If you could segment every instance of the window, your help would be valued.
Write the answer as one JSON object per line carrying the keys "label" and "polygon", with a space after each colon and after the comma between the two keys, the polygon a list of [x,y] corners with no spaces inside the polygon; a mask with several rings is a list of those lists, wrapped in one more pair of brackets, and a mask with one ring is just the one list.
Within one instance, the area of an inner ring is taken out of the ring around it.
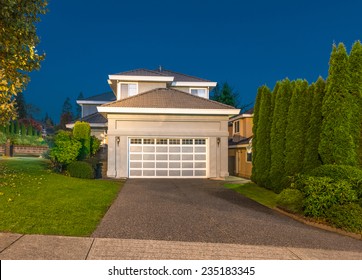
{"label": "window", "polygon": [[185,145],[192,145],[193,143],[193,139],[182,139],[182,144]]}
{"label": "window", "polygon": [[133,138],[132,140],[131,138],[131,144],[142,144],[142,139],[137,139]]}
{"label": "window", "polygon": [[136,95],[138,92],[138,85],[135,83],[121,83],[120,88],[120,99],[123,99],[132,96]]}
{"label": "window", "polygon": [[156,141],[157,145],[167,145],[167,139],[157,139]]}
{"label": "window", "polygon": [[234,133],[239,133],[240,131],[240,126],[239,121],[235,121],[234,124]]}
{"label": "window", "polygon": [[191,94],[197,96],[205,98],[207,97],[206,94],[206,88],[191,88],[190,91]]}
{"label": "window", "polygon": [[204,139],[195,139],[195,145],[205,145],[206,144],[206,140]]}
{"label": "window", "polygon": [[179,145],[180,143],[180,139],[169,139],[169,144],[172,145]]}
{"label": "window", "polygon": [[150,145],[154,144],[154,139],[143,139],[143,144],[148,145]]}
{"label": "window", "polygon": [[247,153],[246,156],[247,154],[246,159],[247,162],[252,162],[252,153]]}

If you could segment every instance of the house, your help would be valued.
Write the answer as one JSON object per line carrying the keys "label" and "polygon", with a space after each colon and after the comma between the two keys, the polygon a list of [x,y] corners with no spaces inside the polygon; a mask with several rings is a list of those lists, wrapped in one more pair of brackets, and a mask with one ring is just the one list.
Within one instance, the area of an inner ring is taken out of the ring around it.
{"label": "house", "polygon": [[[97,106],[98,111],[106,119],[108,144],[108,153],[107,176],[115,178],[217,178],[228,176],[228,125],[229,117],[239,113],[239,109],[210,100],[209,93],[216,86],[216,82],[160,68],[156,70],[140,69],[109,75],[108,83],[116,97],[115,101]],[[88,105],[83,102],[83,106]]]}
{"label": "house", "polygon": [[239,115],[238,115],[231,118],[229,122],[229,148],[228,152],[229,160],[229,166],[228,164],[230,174],[247,178],[251,178],[252,166],[252,139],[253,135],[252,131],[253,121],[253,109],[251,109]]}
{"label": "house", "polygon": [[[103,144],[106,144],[107,120],[103,115],[98,112],[97,107],[103,104],[105,104],[116,100],[116,96],[114,95],[113,91],[109,91],[101,94],[96,95],[76,101],[81,107],[81,116],[80,121],[84,121],[89,123],[91,128],[91,135],[95,136],[102,141]],[[74,121],[66,125],[66,127],[72,129],[74,126],[75,121]]]}

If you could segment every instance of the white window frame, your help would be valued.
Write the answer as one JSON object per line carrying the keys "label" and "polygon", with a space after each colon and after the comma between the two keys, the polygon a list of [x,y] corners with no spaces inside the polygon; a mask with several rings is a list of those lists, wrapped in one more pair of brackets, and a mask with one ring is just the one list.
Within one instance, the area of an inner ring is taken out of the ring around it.
{"label": "white window frame", "polygon": [[137,95],[139,92],[138,82],[118,82],[117,87],[117,100],[120,100],[121,98],[121,89],[122,85],[126,84],[127,85],[133,84],[136,85],[136,93],[132,95],[128,95],[127,97],[129,97]]}
{"label": "white window frame", "polygon": [[189,93],[193,95],[195,94],[192,94],[192,90],[205,90],[205,96],[194,95],[196,96],[197,96],[208,99],[209,97],[209,93],[208,88],[202,87],[204,88],[196,88],[194,87],[189,89]]}

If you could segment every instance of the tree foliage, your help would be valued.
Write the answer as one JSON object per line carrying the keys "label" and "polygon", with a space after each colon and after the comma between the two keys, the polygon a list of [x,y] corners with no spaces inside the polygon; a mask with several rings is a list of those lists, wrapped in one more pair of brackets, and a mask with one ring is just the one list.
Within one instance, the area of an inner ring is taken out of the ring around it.
{"label": "tree foliage", "polygon": [[[75,119],[79,119],[81,118],[82,108],[79,104],[76,103],[76,110]],[[80,92],[77,98],[77,100],[81,100],[84,99],[84,96],[82,92]]]}
{"label": "tree foliage", "polygon": [[255,160],[257,156],[258,151],[255,147],[257,146],[257,142],[259,137],[257,133],[258,124],[260,109],[261,98],[262,98],[263,87],[259,87],[257,93],[256,99],[254,107],[253,120],[253,125],[252,129],[253,135],[253,148],[252,155],[253,153],[252,162],[252,173],[251,177],[254,182],[258,182],[259,173]]}
{"label": "tree foliage", "polygon": [[270,147],[271,151],[271,157],[270,176],[271,184],[270,186],[274,191],[279,192],[283,189],[283,181],[285,178],[285,155],[284,157],[285,145],[286,139],[285,138],[288,121],[288,114],[290,102],[292,94],[292,85],[289,79],[284,79],[279,85],[278,90],[276,94],[274,104],[273,119],[271,131],[271,143]]}
{"label": "tree foliage", "polygon": [[309,121],[308,126],[306,137],[306,146],[304,155],[303,166],[303,171],[307,172],[321,165],[322,163],[318,152],[318,148],[320,140],[321,127],[322,123],[322,104],[323,98],[325,94],[325,82],[320,76],[316,83],[310,87],[315,90],[314,91],[311,105],[312,109]]}
{"label": "tree foliage", "polygon": [[235,107],[239,106],[238,105],[238,99],[237,101],[238,96],[238,93],[226,82],[224,82],[221,87],[217,85],[214,89],[213,95],[212,99],[218,102]]}
{"label": "tree foliage", "polygon": [[36,47],[39,42],[39,39],[36,33],[36,23],[40,21],[40,15],[46,13],[47,0],[34,0],[30,1],[16,0],[2,0],[0,7],[0,77],[0,124],[5,124],[16,118],[17,113],[15,100],[14,96],[23,91],[29,81],[28,73],[40,68],[40,63],[46,55],[37,53]]}
{"label": "tree foliage", "polygon": [[85,122],[77,121],[74,126],[73,130],[73,134],[74,138],[78,140],[82,144],[81,148],[78,159],[84,159],[88,157],[90,155],[91,151],[91,138],[90,134],[91,130],[89,123]]}
{"label": "tree foliage", "polygon": [[355,141],[351,133],[353,117],[352,118],[354,104],[352,96],[349,91],[350,85],[350,79],[348,67],[348,56],[344,45],[341,42],[338,46],[334,45],[330,59],[329,75],[327,81],[327,88],[322,106],[322,114],[323,118],[320,143],[319,144],[319,152],[321,156],[323,164],[334,164],[357,165],[357,157]]}
{"label": "tree foliage", "polygon": [[304,80],[298,80],[293,83],[293,92],[290,105],[288,112],[288,117],[285,136],[286,140],[285,145],[285,175],[290,176],[295,174],[301,171],[303,166],[304,153],[305,149],[305,133],[308,127],[307,127],[310,114],[309,115],[310,105],[310,95],[308,91],[308,83]]}
{"label": "tree foliage", "polygon": [[15,99],[17,111],[17,115],[19,119],[23,119],[27,118],[27,109],[25,100],[24,96],[22,92],[20,92],[16,95]]}
{"label": "tree foliage", "polygon": [[253,138],[253,146],[256,145],[255,148],[258,152],[257,154],[253,156],[253,163],[257,172],[254,177],[255,181],[260,185],[265,187],[269,185],[269,173],[271,157],[270,146],[271,117],[271,92],[269,88],[263,85],[260,92],[260,106],[258,120],[256,135],[258,140],[255,145]]}

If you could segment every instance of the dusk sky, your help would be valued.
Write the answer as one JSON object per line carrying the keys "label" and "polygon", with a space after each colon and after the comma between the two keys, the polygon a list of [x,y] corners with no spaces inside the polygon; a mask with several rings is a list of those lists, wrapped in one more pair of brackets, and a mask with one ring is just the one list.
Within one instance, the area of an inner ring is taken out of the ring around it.
{"label": "dusk sky", "polygon": [[38,31],[41,41],[37,51],[46,53],[46,58],[42,64],[41,70],[31,73],[31,80],[24,94],[27,102],[38,106],[41,110],[40,119],[47,113],[58,123],[63,102],[69,96],[74,102],[80,92],[86,97],[102,93],[110,90],[107,80],[109,74],[140,68],[156,69],[160,65],[167,69],[219,82],[227,82],[240,94],[239,104],[254,102],[257,88],[264,84],[273,87],[276,81],[287,77],[291,79],[303,78],[313,83],[320,76],[326,78],[328,71],[328,62],[333,43],[344,42],[349,52],[354,41],[362,39],[362,1],[355,0],[335,1],[280,1],[192,0],[172,1],[168,0],[138,1],[107,0],[99,1],[50,0],[49,11],[38,25]]}

